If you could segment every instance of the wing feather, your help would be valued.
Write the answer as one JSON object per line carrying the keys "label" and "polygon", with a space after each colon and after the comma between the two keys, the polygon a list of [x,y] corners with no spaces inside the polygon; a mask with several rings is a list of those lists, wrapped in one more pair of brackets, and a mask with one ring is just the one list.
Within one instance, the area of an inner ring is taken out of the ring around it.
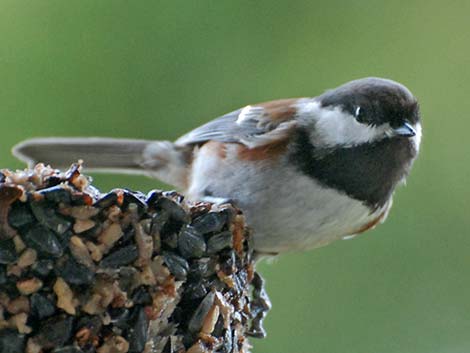
{"label": "wing feather", "polygon": [[253,148],[271,143],[287,137],[289,131],[297,125],[295,117],[296,110],[293,106],[294,98],[293,100],[277,101],[250,106],[232,112],[215,119],[193,130],[176,140],[174,144],[181,145],[185,145],[200,144],[210,140],[227,143],[240,143],[245,145],[250,148]]}

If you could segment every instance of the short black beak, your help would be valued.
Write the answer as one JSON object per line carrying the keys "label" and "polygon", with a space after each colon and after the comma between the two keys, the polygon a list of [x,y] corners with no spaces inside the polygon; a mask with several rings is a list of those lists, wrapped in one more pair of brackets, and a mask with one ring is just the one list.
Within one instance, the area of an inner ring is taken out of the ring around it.
{"label": "short black beak", "polygon": [[394,128],[394,132],[396,136],[408,137],[412,137],[416,135],[416,131],[415,130],[409,123],[405,122],[404,124],[396,128]]}

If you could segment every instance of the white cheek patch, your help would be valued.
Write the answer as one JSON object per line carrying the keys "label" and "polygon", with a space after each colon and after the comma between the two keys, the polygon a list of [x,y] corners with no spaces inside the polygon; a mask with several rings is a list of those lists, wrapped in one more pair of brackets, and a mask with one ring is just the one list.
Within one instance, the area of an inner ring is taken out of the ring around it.
{"label": "white cheek patch", "polygon": [[385,137],[387,132],[390,128],[387,123],[382,126],[371,126],[357,122],[357,120],[349,114],[344,112],[339,108],[329,109],[331,108],[322,108],[318,102],[310,100],[309,102],[301,101],[298,107],[300,118],[305,117],[305,123],[314,118],[315,124],[315,128],[312,134],[312,140],[324,146],[333,147],[338,145],[351,146],[381,139]]}

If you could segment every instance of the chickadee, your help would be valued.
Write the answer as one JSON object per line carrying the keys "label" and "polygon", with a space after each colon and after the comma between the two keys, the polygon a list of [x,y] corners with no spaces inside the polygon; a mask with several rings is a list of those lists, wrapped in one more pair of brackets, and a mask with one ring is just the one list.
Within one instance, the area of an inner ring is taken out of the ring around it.
{"label": "chickadee", "polygon": [[254,244],[256,252],[268,254],[319,247],[338,239],[361,233],[384,221],[392,204],[392,196],[396,186],[404,181],[418,153],[421,136],[420,114],[417,100],[407,88],[394,81],[378,78],[364,78],[347,83],[313,98],[285,99],[250,105],[215,119],[191,131],[174,142],[93,137],[65,138],[38,138],[25,141],[14,147],[13,152],[18,158],[31,164],[40,161],[62,168],[79,159],[83,159],[88,170],[146,174],[182,189],[190,199],[217,202],[233,201],[243,210],[248,223],[254,231]]}

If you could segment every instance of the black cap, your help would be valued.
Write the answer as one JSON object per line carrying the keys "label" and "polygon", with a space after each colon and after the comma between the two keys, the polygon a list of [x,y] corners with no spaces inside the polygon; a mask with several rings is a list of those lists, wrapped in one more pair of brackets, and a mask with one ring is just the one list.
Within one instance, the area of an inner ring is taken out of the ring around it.
{"label": "black cap", "polygon": [[326,92],[317,98],[322,107],[340,107],[345,111],[356,117],[359,122],[371,125],[380,125],[388,122],[392,127],[402,126],[405,121],[414,124],[420,120],[419,111],[419,107],[416,99],[408,89],[401,84],[391,80],[372,77],[352,81]]}

